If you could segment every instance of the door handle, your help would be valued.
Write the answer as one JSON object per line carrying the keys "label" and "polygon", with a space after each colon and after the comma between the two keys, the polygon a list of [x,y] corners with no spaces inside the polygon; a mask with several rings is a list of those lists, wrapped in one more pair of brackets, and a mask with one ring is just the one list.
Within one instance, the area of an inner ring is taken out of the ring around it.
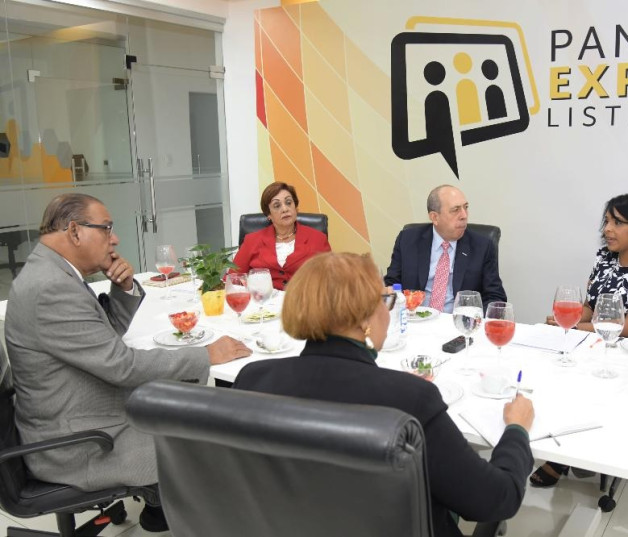
{"label": "door handle", "polygon": [[149,183],[151,199],[151,217],[148,221],[152,223],[153,233],[157,233],[157,210],[155,188],[155,184],[154,171],[152,163],[152,158],[147,158],[147,171],[149,179]]}
{"label": "door handle", "polygon": [[[143,179],[145,175],[145,171],[143,159],[137,157],[136,161],[137,175],[139,180]],[[142,209],[141,218],[141,225],[143,234],[148,232],[148,220]]]}

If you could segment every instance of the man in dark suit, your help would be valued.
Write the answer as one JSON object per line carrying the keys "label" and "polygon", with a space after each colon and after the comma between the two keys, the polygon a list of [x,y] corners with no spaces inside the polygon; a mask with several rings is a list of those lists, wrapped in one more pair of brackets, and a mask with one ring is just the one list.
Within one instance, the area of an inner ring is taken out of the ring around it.
{"label": "man in dark suit", "polygon": [[490,301],[506,301],[507,297],[499,275],[496,250],[490,239],[467,229],[468,211],[469,205],[462,191],[450,185],[441,185],[430,192],[427,202],[428,215],[432,223],[403,230],[399,234],[396,240],[391,259],[384,281],[388,286],[399,282],[404,289],[423,290],[427,293],[422,304],[451,313],[456,293],[461,290],[474,290],[480,292],[485,310]]}

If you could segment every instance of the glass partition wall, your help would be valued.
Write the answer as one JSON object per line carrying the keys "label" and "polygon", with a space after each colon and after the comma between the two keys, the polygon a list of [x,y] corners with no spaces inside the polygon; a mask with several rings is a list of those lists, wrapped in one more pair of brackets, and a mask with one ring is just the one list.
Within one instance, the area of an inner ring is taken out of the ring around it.
{"label": "glass partition wall", "polygon": [[134,264],[136,271],[154,270],[154,250],[156,244],[171,243],[180,257],[190,245],[204,241],[219,249],[229,241],[228,187],[221,118],[223,113],[221,79],[212,78],[221,62],[216,53],[220,33],[166,22],[45,2],[36,5],[6,0],[1,3],[0,76],[0,300],[6,299],[11,282],[38,239],[38,228],[46,203],[58,193],[77,190],[100,198],[110,209],[120,241],[119,252]]}

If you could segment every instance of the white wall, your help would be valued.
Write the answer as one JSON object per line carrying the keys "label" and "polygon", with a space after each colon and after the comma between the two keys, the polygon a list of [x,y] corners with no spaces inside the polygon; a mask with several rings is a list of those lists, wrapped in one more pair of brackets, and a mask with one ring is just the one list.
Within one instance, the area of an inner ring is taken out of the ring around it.
{"label": "white wall", "polygon": [[[461,185],[473,206],[472,221],[501,225],[503,234],[500,249],[501,273],[510,299],[515,304],[518,320],[526,322],[541,322],[550,311],[553,292],[556,285],[562,283],[585,285],[599,241],[597,231],[604,200],[627,190],[622,172],[624,151],[617,146],[620,138],[613,135],[621,130],[600,126],[595,130],[563,129],[555,137],[562,145],[577,148],[588,138],[595,145],[590,133],[594,132],[598,140],[606,136],[609,141],[588,156],[579,149],[570,156],[557,154],[555,147],[543,143],[547,128],[540,119],[513,143],[509,139],[471,147],[465,151],[487,162],[484,170],[466,176]],[[237,234],[239,214],[257,210],[259,196],[255,96],[253,19],[255,10],[280,5],[279,0],[238,0],[229,2],[223,38],[225,77],[225,103],[233,235]],[[548,31],[534,33],[534,8],[526,8],[524,15],[513,17],[510,3],[491,1],[467,3],[455,13],[459,16],[503,20],[520,19],[528,30],[528,44],[533,61],[541,71],[548,72]],[[562,28],[571,17],[565,1],[546,11],[548,28]],[[608,0],[596,6],[596,22],[612,19],[611,10],[626,13],[622,2]],[[185,6],[210,14],[218,14],[212,7],[196,6],[189,0]],[[451,182],[448,172],[432,177],[432,181]],[[490,159],[492,150],[504,154],[500,164]],[[500,179],[489,188],[485,179],[486,174]],[[539,172],[530,176],[528,161],[533,163]],[[542,92],[547,95],[547,78],[541,77]],[[180,6],[180,2],[160,0],[163,5]],[[578,29],[586,30],[586,24],[578,23]],[[525,141],[526,151],[518,149]],[[358,43],[361,36],[352,36]],[[605,163],[604,169],[595,165]]]}
{"label": "white wall", "polygon": [[225,69],[225,107],[227,138],[228,164],[230,187],[233,244],[237,244],[240,214],[259,211],[258,160],[255,80],[254,17],[254,10],[281,5],[278,0],[240,0],[236,2],[231,2],[223,36],[223,53]]}

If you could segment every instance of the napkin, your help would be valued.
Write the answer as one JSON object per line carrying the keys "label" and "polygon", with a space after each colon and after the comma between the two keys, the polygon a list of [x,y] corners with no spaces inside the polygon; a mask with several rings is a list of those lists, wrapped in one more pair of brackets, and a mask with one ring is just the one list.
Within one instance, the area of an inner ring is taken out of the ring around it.
{"label": "napkin", "polygon": [[[192,277],[188,274],[184,274],[174,277],[168,277],[168,287],[190,281]],[[166,284],[165,278],[160,280],[154,281],[155,276],[151,278],[143,281],[141,285],[149,286],[165,288]],[[179,274],[177,273],[171,273],[174,274]]]}

